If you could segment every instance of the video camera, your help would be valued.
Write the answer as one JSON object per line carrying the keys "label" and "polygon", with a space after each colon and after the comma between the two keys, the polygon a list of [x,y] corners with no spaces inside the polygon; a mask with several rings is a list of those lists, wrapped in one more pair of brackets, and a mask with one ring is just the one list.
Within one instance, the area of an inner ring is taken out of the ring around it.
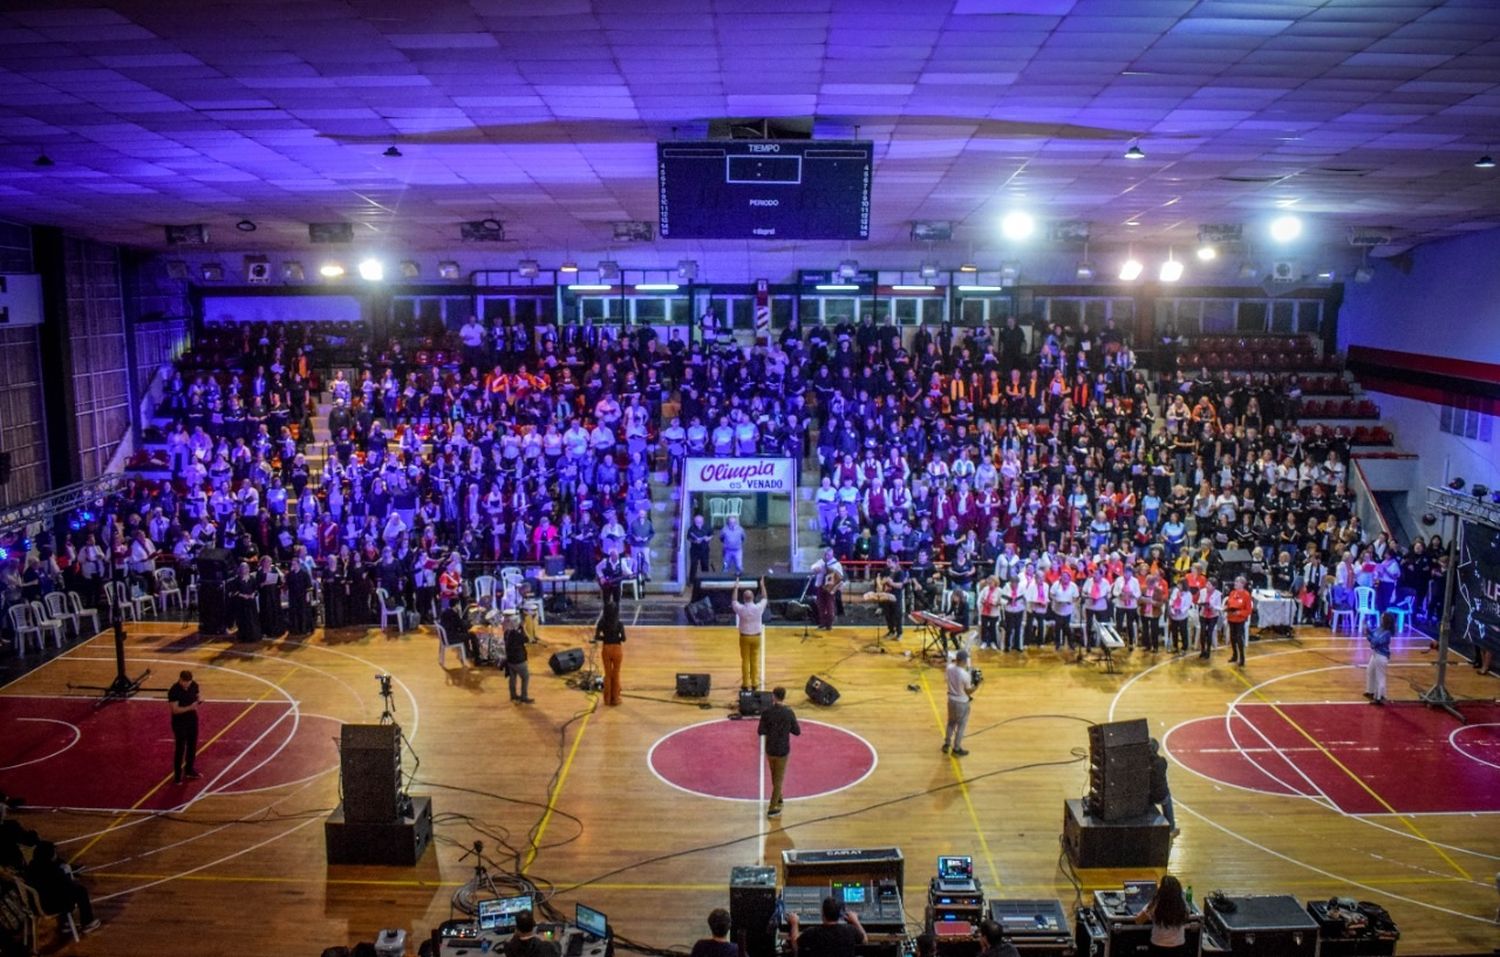
{"label": "video camera", "polygon": [[971,669],[971,677],[973,685],[977,687],[983,682],[983,675],[982,670],[976,667]]}

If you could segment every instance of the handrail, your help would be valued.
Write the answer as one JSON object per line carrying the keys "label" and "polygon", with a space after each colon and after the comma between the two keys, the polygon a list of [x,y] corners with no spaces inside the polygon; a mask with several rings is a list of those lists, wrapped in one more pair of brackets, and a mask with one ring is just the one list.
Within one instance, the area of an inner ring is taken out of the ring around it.
{"label": "handrail", "polygon": [[1355,502],[1361,521],[1368,527],[1371,523],[1370,515],[1374,517],[1374,522],[1389,539],[1395,541],[1395,536],[1382,510],[1375,501],[1373,492],[1358,458],[1351,455],[1350,487],[1355,493]]}

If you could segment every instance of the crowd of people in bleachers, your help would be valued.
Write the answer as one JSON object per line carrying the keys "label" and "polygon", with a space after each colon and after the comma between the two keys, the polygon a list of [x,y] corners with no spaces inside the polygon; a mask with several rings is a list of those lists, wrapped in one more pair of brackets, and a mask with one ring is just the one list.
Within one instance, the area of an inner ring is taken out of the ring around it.
{"label": "crowd of people in bleachers", "polygon": [[[1299,426],[1302,346],[1277,346],[1248,373],[1190,367],[1195,349],[1159,350],[1153,370],[1141,368],[1129,338],[1114,326],[964,328],[851,323],[784,330],[769,342],[744,347],[707,316],[696,340],[651,329],[468,322],[437,336],[400,329],[384,340],[331,341],[303,323],[209,328],[166,387],[161,403],[164,481],[141,477],[68,536],[0,569],[7,604],[65,587],[95,605],[113,563],[123,567],[134,596],[159,591],[163,567],[189,575],[200,549],[224,546],[242,566],[231,594],[255,603],[260,634],[311,631],[316,600],[329,627],[378,622],[381,590],[429,620],[483,567],[559,558],[582,579],[611,551],[629,555],[640,576],[651,576],[652,473],[665,469],[674,482],[686,456],[776,454],[817,468],[816,521],[824,543],[858,570],[895,558],[945,586],[917,588],[912,602],[957,591],[962,612],[992,618],[999,600],[1058,616],[1078,605],[1129,620],[1156,596],[1133,594],[1153,574],[1165,585],[1215,576],[1221,549],[1249,550],[1248,581],[1297,594],[1307,620],[1324,621],[1368,583],[1385,605],[1410,595],[1415,613],[1430,609],[1443,560],[1419,543],[1408,551],[1361,528],[1347,492],[1348,436],[1320,425]],[[1307,381],[1321,392],[1337,390],[1320,359]],[[329,442],[310,450],[318,412],[328,415]],[[1217,599],[1195,589],[1195,616]]]}

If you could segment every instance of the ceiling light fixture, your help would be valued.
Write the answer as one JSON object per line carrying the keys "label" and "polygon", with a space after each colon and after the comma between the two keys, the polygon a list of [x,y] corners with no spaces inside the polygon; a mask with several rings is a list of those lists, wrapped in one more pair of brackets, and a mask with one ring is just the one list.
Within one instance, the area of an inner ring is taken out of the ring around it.
{"label": "ceiling light fixture", "polygon": [[929,260],[921,263],[919,269],[920,276],[925,279],[932,279],[938,276],[940,269],[939,264],[935,261]]}
{"label": "ceiling light fixture", "polygon": [[1165,283],[1176,282],[1181,279],[1184,269],[1184,265],[1181,261],[1177,261],[1169,247],[1169,259],[1161,264],[1159,272],[1159,280]]}
{"label": "ceiling light fixture", "polygon": [[1285,215],[1276,218],[1270,223],[1269,230],[1272,239],[1280,243],[1290,243],[1299,237],[1303,230],[1303,224],[1301,219],[1293,215]]}
{"label": "ceiling light fixture", "polygon": [[375,282],[384,280],[385,268],[383,262],[374,258],[366,258],[358,263],[357,269],[361,278],[367,281]]}
{"label": "ceiling light fixture", "polygon": [[1198,247],[1196,254],[1198,259],[1203,262],[1211,262],[1217,258],[1217,248],[1210,244],[1205,244]]}
{"label": "ceiling light fixture", "polygon": [[832,283],[816,284],[815,287],[816,291],[851,292],[857,292],[861,288],[856,284]]}
{"label": "ceiling light fixture", "polygon": [[248,219],[242,219],[236,223],[235,228],[239,231],[249,233],[257,230],[257,224]]}
{"label": "ceiling light fixture", "polygon": [[979,267],[976,263],[970,262],[965,262],[958,267],[958,271],[962,273],[976,273],[979,271]]}
{"label": "ceiling light fixture", "polygon": [[382,155],[388,158],[399,158],[403,156],[402,152],[394,145],[392,145],[385,150]]}
{"label": "ceiling light fixture", "polygon": [[1119,280],[1127,282],[1134,281],[1140,277],[1143,271],[1143,264],[1133,256],[1133,252],[1130,252],[1122,265],[1119,274]]}
{"label": "ceiling light fixture", "polygon": [[399,267],[401,275],[403,279],[417,279],[420,275],[420,268],[419,263],[413,260],[402,260]]}
{"label": "ceiling light fixture", "polygon": [[901,292],[930,292],[936,290],[936,286],[932,284],[895,284],[890,287],[892,291]]}
{"label": "ceiling light fixture", "polygon": [[460,276],[460,271],[459,264],[455,261],[440,261],[437,266],[437,272],[439,277],[445,280],[457,280]]}
{"label": "ceiling light fixture", "polygon": [[563,262],[559,267],[559,271],[563,273],[568,273],[575,274],[579,271],[579,267],[576,261],[567,260]]}
{"label": "ceiling light fixture", "polygon": [[[1495,160],[1490,154],[1486,153],[1473,163],[1475,168],[1484,169],[1493,169],[1497,165]],[[37,165],[45,165],[40,161],[46,157],[39,157]],[[49,161],[46,165],[51,165]]]}
{"label": "ceiling light fixture", "polygon": [[859,271],[859,265],[857,261],[853,259],[847,259],[840,262],[837,269],[837,274],[840,278],[851,279],[857,276]]}
{"label": "ceiling light fixture", "polygon": [[1008,239],[1015,241],[1025,240],[1033,234],[1036,225],[1034,217],[1027,212],[1018,210],[1008,213],[1002,218],[1001,225],[1002,234]]}
{"label": "ceiling light fixture", "polygon": [[961,293],[989,293],[1002,291],[1003,287],[997,285],[975,284],[957,285],[957,291]]}
{"label": "ceiling light fixture", "polygon": [[55,166],[55,162],[48,156],[44,153],[39,153],[33,162],[33,165],[40,168],[49,168]]}
{"label": "ceiling light fixture", "polygon": [[330,279],[340,278],[345,275],[345,269],[342,264],[334,262],[322,264],[319,269],[319,274],[324,277]]}
{"label": "ceiling light fixture", "polygon": [[1138,144],[1137,138],[1124,153],[1124,158],[1128,160],[1140,160],[1146,158],[1146,153],[1142,150]]}
{"label": "ceiling light fixture", "polygon": [[640,292],[671,292],[679,290],[680,287],[678,283],[670,282],[662,282],[658,283],[638,283],[633,286],[634,290]]}
{"label": "ceiling light fixture", "polygon": [[569,291],[580,292],[601,292],[610,291],[613,287],[608,284],[569,284],[567,287]]}

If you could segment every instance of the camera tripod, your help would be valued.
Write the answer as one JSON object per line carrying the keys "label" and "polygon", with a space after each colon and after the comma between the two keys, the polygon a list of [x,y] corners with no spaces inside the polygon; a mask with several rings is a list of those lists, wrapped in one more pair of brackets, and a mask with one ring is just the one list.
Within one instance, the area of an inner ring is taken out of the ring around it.
{"label": "camera tripod", "polygon": [[464,901],[465,908],[470,914],[477,913],[476,899],[483,893],[484,899],[497,898],[502,895],[488,871],[483,857],[484,845],[482,841],[476,839],[468,850],[458,860],[462,861],[472,856],[475,860],[472,876],[455,895],[455,901]]}

